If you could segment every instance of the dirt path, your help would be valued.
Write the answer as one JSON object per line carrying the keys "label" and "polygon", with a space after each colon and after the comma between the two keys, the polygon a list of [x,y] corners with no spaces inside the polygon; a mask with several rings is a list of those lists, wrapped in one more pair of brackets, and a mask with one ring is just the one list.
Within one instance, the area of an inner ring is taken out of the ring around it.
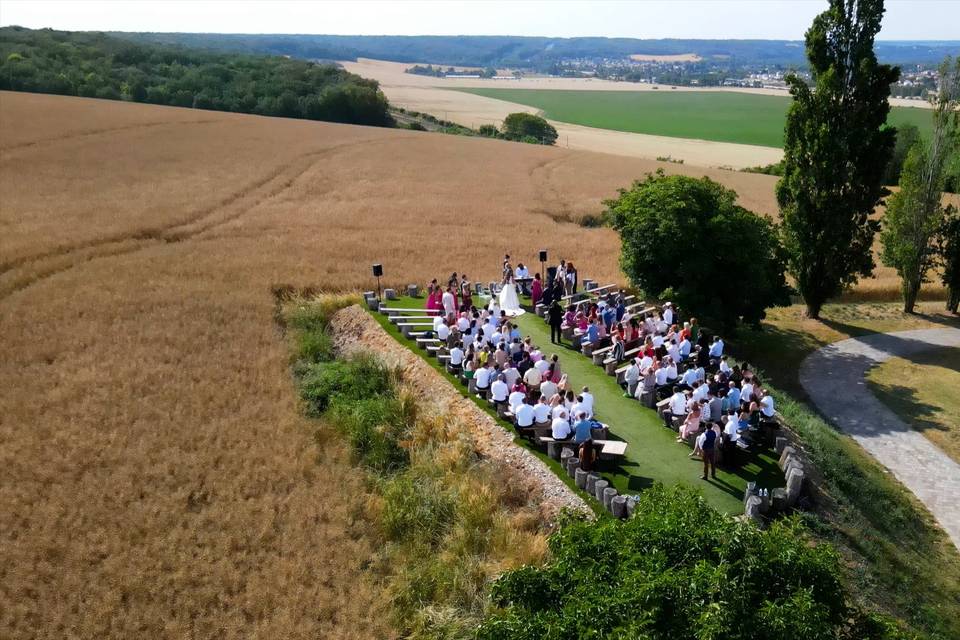
{"label": "dirt path", "polygon": [[958,548],[960,543],[960,466],[935,446],[920,433],[912,429],[867,390],[865,375],[870,368],[892,357],[908,358],[920,352],[936,348],[960,345],[960,328],[939,328],[872,335],[844,340],[823,347],[806,358],[801,367],[800,376],[801,383],[819,409],[836,425],[851,436],[879,462],[885,466],[924,503]]}

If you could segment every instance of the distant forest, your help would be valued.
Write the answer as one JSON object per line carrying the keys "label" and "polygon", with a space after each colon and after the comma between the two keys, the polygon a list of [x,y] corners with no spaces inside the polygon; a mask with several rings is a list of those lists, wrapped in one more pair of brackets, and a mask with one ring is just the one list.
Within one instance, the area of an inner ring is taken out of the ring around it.
{"label": "distant forest", "polygon": [[96,32],[67,32],[6,27],[0,29],[0,89],[92,97],[186,107],[389,127],[393,124],[387,101],[375,81],[362,78],[332,64],[320,64],[286,57],[219,52],[152,43],[147,41],[136,42]]}
{"label": "distant forest", "polygon": [[[803,41],[765,40],[728,40],[601,38],[597,37],[559,38],[507,36],[371,36],[212,34],[180,33],[116,33],[112,35],[140,42],[175,44],[224,51],[286,55],[305,59],[354,60],[359,57],[411,63],[425,63],[477,67],[503,67],[548,69],[561,60],[580,58],[624,58],[633,54],[664,55],[694,53],[706,59],[716,58],[737,66],[766,65],[805,68],[806,62]],[[937,42],[879,41],[874,47],[881,62],[896,64],[938,64],[947,55],[960,53],[960,41]]]}

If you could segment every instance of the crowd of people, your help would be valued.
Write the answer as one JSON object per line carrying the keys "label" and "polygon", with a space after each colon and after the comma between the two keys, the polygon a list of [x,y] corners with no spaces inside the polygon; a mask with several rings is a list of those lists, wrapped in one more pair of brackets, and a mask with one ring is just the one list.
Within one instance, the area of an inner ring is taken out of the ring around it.
{"label": "crowd of people", "polygon": [[[558,441],[571,443],[580,451],[583,468],[589,469],[595,459],[591,431],[602,426],[594,418],[594,397],[587,386],[576,389],[563,369],[558,355],[545,353],[530,337],[522,334],[513,318],[499,305],[504,296],[492,296],[477,307],[478,298],[467,276],[453,273],[444,287],[434,280],[427,287],[427,308],[441,311],[433,320],[432,333],[447,350],[449,370],[463,379],[474,393],[490,400],[527,435],[545,434]],[[518,278],[525,278],[523,264],[513,270],[506,256],[501,286],[508,286]],[[572,274],[571,289],[577,285],[574,266],[562,263],[564,281]],[[531,281],[531,293],[538,293],[539,273]]]}
{"label": "crowd of people", "polygon": [[[690,457],[700,457],[704,464],[702,478],[716,477],[716,466],[724,452],[751,440],[761,427],[775,423],[775,401],[746,364],[730,366],[722,337],[705,334],[694,317],[678,325],[676,311],[669,301],[659,310],[631,313],[624,290],[609,292],[596,298],[564,306],[560,302],[577,291],[577,272],[572,263],[561,261],[546,284],[538,272],[531,279],[522,263],[514,271],[505,255],[501,286],[528,281],[532,304],[546,304],[552,343],[561,344],[564,336],[571,336],[575,347],[610,346],[605,358],[625,365],[619,370],[625,395],[636,398],[651,408],[658,403],[665,425],[677,432],[677,442],[694,444]],[[523,336],[512,317],[500,307],[497,295],[477,308],[469,277],[453,273],[444,288],[434,279],[427,288],[428,308],[443,312],[435,318],[432,331],[449,352],[449,368],[471,384],[472,389],[505,409],[520,429],[548,428],[553,439],[582,445],[591,441],[591,430],[599,425],[594,419],[593,397],[586,386],[577,393],[561,366],[559,356],[545,354],[528,336]],[[590,463],[590,453],[581,449],[581,461],[586,454]]]}

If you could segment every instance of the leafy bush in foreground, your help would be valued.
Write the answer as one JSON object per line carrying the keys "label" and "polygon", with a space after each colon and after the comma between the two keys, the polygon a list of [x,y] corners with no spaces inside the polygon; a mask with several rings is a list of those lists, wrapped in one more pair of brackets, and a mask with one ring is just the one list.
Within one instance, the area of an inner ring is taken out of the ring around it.
{"label": "leafy bush in foreground", "polygon": [[765,531],[748,524],[736,522],[710,508],[699,495],[689,489],[656,487],[642,493],[633,518],[627,521],[568,521],[549,539],[553,558],[543,569],[528,567],[504,574],[493,587],[493,602],[500,607],[481,627],[477,636],[483,640],[592,637],[676,640],[681,638],[738,640],[800,638],[868,639],[893,637],[887,625],[848,607],[839,572],[839,558],[831,546],[812,546],[796,520],[779,521]]}

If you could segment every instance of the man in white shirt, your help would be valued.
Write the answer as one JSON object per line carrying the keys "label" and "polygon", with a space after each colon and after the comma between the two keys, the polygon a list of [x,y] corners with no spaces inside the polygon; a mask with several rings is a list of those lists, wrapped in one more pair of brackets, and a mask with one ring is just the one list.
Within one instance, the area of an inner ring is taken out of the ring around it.
{"label": "man in white shirt", "polygon": [[658,348],[663,345],[664,341],[664,337],[658,333],[655,333],[652,337],[652,342],[654,349]]}
{"label": "man in white shirt", "polygon": [[486,324],[484,324],[482,328],[484,342],[487,343],[492,342],[496,333],[496,325],[489,318]]}
{"label": "man in white shirt", "polygon": [[492,372],[489,361],[477,370],[474,376],[476,389],[485,394],[490,385],[490,379]]}
{"label": "man in white shirt", "polygon": [[732,370],[728,363],[728,359],[726,355],[721,357],[719,367],[720,372],[729,375],[731,374]]}
{"label": "man in white shirt", "polygon": [[673,423],[674,418],[679,418],[686,415],[686,408],[687,400],[685,395],[678,386],[675,386],[667,407],[663,412],[664,421],[667,427],[674,428]]}
{"label": "man in white shirt", "polygon": [[446,343],[449,338],[450,330],[446,323],[441,322],[436,332],[437,333],[437,337],[442,343]]}
{"label": "man in white shirt", "polygon": [[671,301],[664,304],[663,315],[663,319],[668,327],[673,324],[674,314]]}
{"label": "man in white shirt", "polygon": [[671,339],[669,343],[667,348],[667,352],[673,362],[677,362],[681,360],[681,355],[680,348],[675,339]]}
{"label": "man in white shirt", "polygon": [[450,351],[450,358],[449,362],[451,366],[456,367],[462,366],[463,360],[465,355],[463,350],[461,349],[459,345],[455,345]]}
{"label": "man in white shirt", "polygon": [[521,262],[515,270],[515,277],[518,279],[525,278],[529,277],[529,272],[527,268]]}
{"label": "man in white shirt", "polygon": [[698,373],[696,368],[688,368],[684,373],[681,378],[679,382],[680,386],[692,389],[694,383],[698,381]]}
{"label": "man in white shirt", "polygon": [[741,402],[745,402],[749,404],[752,400],[751,396],[753,395],[754,391],[754,387],[753,383],[748,380],[744,381],[741,387],[741,394],[740,396]]}
{"label": "man in white shirt", "polygon": [[444,311],[445,318],[456,312],[455,305],[455,299],[449,287],[448,287],[446,291],[442,294],[441,301]]}
{"label": "man in white shirt", "polygon": [[522,397],[520,403],[516,408],[512,410],[516,419],[516,423],[519,428],[528,428],[533,426],[535,418],[535,411],[533,407],[527,403]]}
{"label": "man in white shirt", "polygon": [[765,388],[761,392],[760,409],[763,417],[768,420],[772,420],[776,414],[773,398]]}
{"label": "man in white shirt", "polygon": [[654,361],[652,357],[653,356],[645,355],[640,359],[639,366],[641,371],[644,371],[652,366]]}
{"label": "man in white shirt", "polygon": [[655,383],[657,387],[664,387],[667,383],[667,367],[665,362],[661,362],[656,370],[655,375]]}
{"label": "man in white shirt", "polygon": [[588,420],[590,416],[587,413],[587,406],[583,401],[582,396],[578,396],[576,401],[570,409],[570,415],[574,416],[578,416],[582,414],[587,415]]}
{"label": "man in white shirt", "polygon": [[710,358],[720,359],[723,354],[724,342],[719,336],[715,336],[710,346],[709,350],[709,354]]}
{"label": "man in white shirt", "polygon": [[594,412],[594,396],[590,392],[588,387],[584,386],[580,395],[582,401],[586,408],[587,420],[592,419]]}
{"label": "man in white shirt", "polygon": [[529,389],[535,389],[539,388],[542,381],[542,377],[540,371],[535,367],[530,367],[525,374],[523,378],[525,383]]}
{"label": "man in white shirt", "polygon": [[675,362],[672,358],[668,357],[666,365],[666,375],[667,383],[671,384],[675,381],[678,376],[677,366]]}
{"label": "man in white shirt", "polygon": [[549,368],[550,364],[546,359],[542,358],[534,362],[534,366],[540,373],[543,377],[547,372]]}
{"label": "man in white shirt", "polygon": [[559,416],[552,421],[551,428],[552,436],[554,440],[567,440],[571,434],[570,424],[566,418],[566,411],[561,411]]}
{"label": "man in white shirt", "polygon": [[[510,393],[508,398],[508,402],[510,409],[512,413],[516,414],[517,410],[520,406],[525,400],[526,396],[522,391],[514,391]],[[530,407],[530,408],[532,412],[532,407]]]}
{"label": "man in white shirt", "polygon": [[626,392],[625,397],[632,397],[635,395],[637,386],[639,382],[641,369],[638,363],[638,359],[634,357],[624,374],[624,380],[626,384]]}
{"label": "man in white shirt", "polygon": [[546,379],[541,382],[540,389],[541,395],[546,398],[552,398],[557,392],[558,388],[556,384],[550,380]]}
{"label": "man in white shirt", "polygon": [[534,419],[537,424],[543,424],[550,421],[551,410],[546,398],[545,399],[542,395],[539,401],[534,408]]}
{"label": "man in white shirt", "polygon": [[445,320],[442,316],[438,315],[432,319],[433,327],[433,331],[436,332],[440,329],[439,328],[445,324]]}
{"label": "man in white shirt", "polygon": [[709,390],[709,385],[704,382],[700,382],[698,381],[695,386],[693,390],[692,395],[695,401],[699,402],[701,400],[705,399]]}
{"label": "man in white shirt", "polygon": [[505,403],[507,400],[509,392],[509,388],[502,378],[502,376],[498,376],[490,386],[491,394],[495,403]]}

